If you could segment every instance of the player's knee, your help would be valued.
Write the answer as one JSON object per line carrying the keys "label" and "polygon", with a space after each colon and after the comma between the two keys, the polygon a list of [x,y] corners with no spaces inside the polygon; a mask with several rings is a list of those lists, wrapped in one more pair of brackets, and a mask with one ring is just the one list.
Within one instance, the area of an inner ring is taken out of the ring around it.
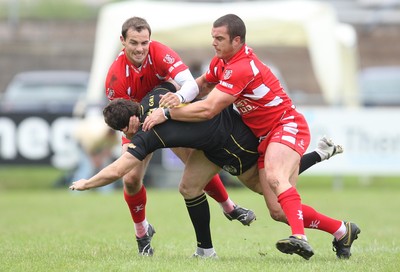
{"label": "player's knee", "polygon": [[287,222],[286,217],[282,210],[272,210],[271,212],[270,210],[270,215],[272,219],[276,221],[285,223]]}
{"label": "player's knee", "polygon": [[186,196],[188,196],[190,189],[191,188],[189,188],[184,184],[182,184],[182,181],[179,185],[179,191],[181,195],[185,198],[189,198]]}
{"label": "player's knee", "polygon": [[179,191],[184,198],[186,199],[190,199],[195,197],[202,193],[202,190],[189,185],[183,182],[181,182],[179,186]]}
{"label": "player's knee", "polygon": [[129,173],[123,177],[123,179],[124,187],[128,194],[133,194],[139,191],[142,186],[142,178],[135,174],[131,175]]}

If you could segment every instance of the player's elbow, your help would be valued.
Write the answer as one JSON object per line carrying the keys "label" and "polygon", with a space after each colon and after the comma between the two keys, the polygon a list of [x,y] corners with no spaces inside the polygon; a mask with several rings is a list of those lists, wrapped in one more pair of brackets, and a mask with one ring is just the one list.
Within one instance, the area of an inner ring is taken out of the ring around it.
{"label": "player's elbow", "polygon": [[209,120],[213,118],[218,114],[220,113],[218,112],[220,111],[216,110],[216,107],[208,106],[203,109],[203,118]]}
{"label": "player's elbow", "polygon": [[204,111],[203,114],[204,119],[208,120],[212,119],[216,114],[217,116],[217,112],[215,112],[215,111],[211,109],[208,109]]}

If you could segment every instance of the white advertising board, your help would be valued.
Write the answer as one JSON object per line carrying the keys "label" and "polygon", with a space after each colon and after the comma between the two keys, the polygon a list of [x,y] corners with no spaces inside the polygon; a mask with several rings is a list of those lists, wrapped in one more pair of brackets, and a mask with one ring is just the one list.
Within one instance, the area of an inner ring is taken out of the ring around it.
{"label": "white advertising board", "polygon": [[400,108],[369,108],[357,109],[329,108],[299,108],[308,121],[310,128],[312,137],[309,151],[314,149],[320,136],[325,135],[334,139],[335,143],[341,143],[344,147],[344,153],[309,169],[305,174],[336,174],[340,175],[344,174],[367,175],[375,174],[378,175],[400,175]]}

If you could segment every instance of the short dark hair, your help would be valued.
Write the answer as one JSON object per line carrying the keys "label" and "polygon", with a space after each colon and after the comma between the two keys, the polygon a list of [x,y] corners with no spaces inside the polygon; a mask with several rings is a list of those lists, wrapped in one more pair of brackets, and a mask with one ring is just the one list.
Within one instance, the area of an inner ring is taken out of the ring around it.
{"label": "short dark hair", "polygon": [[138,32],[140,32],[143,30],[147,29],[149,32],[149,36],[151,36],[151,28],[147,21],[144,19],[140,17],[131,17],[124,22],[122,26],[121,34],[125,41],[126,37],[126,34],[129,29],[132,29]]}
{"label": "short dark hair", "polygon": [[103,116],[106,124],[110,127],[115,130],[121,130],[128,126],[129,126],[129,121],[131,116],[140,116],[141,108],[139,103],[129,100],[121,98],[118,98],[113,100],[108,103],[103,110]]}
{"label": "short dark hair", "polygon": [[219,27],[226,26],[231,42],[235,37],[239,36],[241,40],[242,43],[245,43],[246,37],[246,27],[242,19],[236,15],[234,14],[228,14],[219,18],[213,23],[213,27],[215,28]]}

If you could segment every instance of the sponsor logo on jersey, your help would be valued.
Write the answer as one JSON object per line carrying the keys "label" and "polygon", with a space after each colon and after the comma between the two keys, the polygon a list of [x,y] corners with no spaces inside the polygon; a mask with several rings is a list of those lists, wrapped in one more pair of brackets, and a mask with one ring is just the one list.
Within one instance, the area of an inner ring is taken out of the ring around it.
{"label": "sponsor logo on jersey", "polygon": [[244,115],[249,113],[257,109],[257,107],[248,102],[246,99],[242,99],[235,102],[234,104],[241,115]]}
{"label": "sponsor logo on jersey", "polygon": [[175,61],[175,59],[171,56],[168,54],[164,57],[163,61],[169,64],[173,64]]}
{"label": "sponsor logo on jersey", "polygon": [[152,107],[153,107],[155,102],[154,101],[154,95],[151,95],[149,98],[149,106]]}
{"label": "sponsor logo on jersey", "polygon": [[233,84],[228,83],[224,81],[220,81],[220,84],[225,87],[231,89],[233,88]]}
{"label": "sponsor logo on jersey", "polygon": [[231,76],[233,71],[229,69],[227,70],[225,70],[223,78],[224,80],[228,80]]}

